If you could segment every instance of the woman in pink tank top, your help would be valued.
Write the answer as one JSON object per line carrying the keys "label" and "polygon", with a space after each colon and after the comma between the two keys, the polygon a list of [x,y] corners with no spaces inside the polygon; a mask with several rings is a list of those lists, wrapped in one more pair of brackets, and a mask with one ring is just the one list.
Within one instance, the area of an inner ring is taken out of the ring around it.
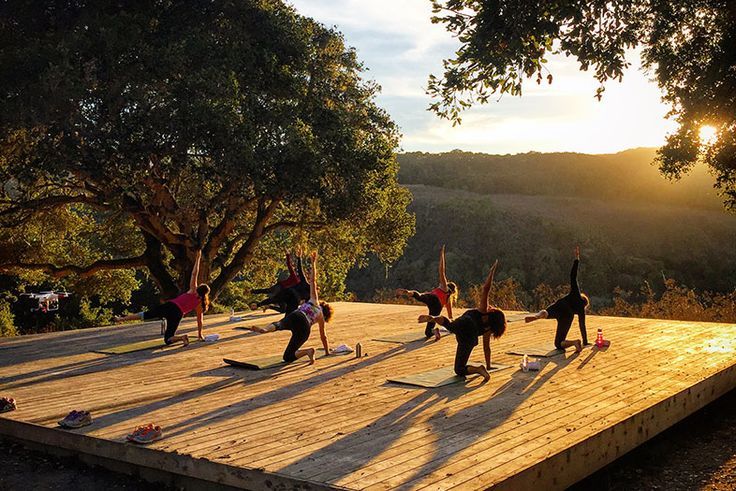
{"label": "woman in pink tank top", "polygon": [[194,267],[190,279],[190,289],[186,292],[149,310],[115,318],[115,322],[120,322],[132,320],[142,320],[163,319],[167,322],[164,337],[165,344],[171,344],[175,342],[181,342],[186,346],[190,343],[187,334],[177,336],[176,331],[183,316],[192,311],[196,311],[198,330],[198,339],[203,340],[202,330],[203,326],[203,315],[209,306],[209,286],[205,284],[197,285],[201,251],[197,251]]}
{"label": "woman in pink tank top", "polygon": [[[443,245],[440,252],[439,265],[439,286],[428,292],[420,293],[416,290],[396,289],[396,297],[403,297],[412,298],[428,306],[429,316],[439,316],[444,308],[446,308],[449,319],[453,320],[452,306],[457,297],[459,291],[456,284],[447,280],[445,269],[445,246]],[[434,335],[436,340],[439,340],[439,336],[435,330],[435,322],[431,321],[427,323],[425,330],[425,335],[428,339]]]}

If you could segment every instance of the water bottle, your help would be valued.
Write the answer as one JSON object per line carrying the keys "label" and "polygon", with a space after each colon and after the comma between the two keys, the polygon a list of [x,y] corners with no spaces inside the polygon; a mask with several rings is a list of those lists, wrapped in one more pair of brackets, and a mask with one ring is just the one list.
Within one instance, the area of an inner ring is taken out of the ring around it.
{"label": "water bottle", "polygon": [[360,342],[356,344],[355,351],[355,357],[357,358],[361,358],[362,356],[362,346]]}
{"label": "water bottle", "polygon": [[599,328],[597,331],[597,338],[595,343],[596,345],[599,349],[603,347],[605,343],[603,336],[602,329]]}
{"label": "water bottle", "polygon": [[523,372],[527,372],[528,370],[528,355],[524,353],[521,364],[520,366]]}

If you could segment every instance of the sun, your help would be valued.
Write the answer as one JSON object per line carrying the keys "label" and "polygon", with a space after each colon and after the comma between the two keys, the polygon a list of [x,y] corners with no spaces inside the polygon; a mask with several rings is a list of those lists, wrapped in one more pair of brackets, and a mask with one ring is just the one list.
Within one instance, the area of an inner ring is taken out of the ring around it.
{"label": "sun", "polygon": [[699,136],[701,144],[710,145],[714,143],[716,139],[717,135],[717,130],[714,126],[708,125],[701,125],[699,132]]}

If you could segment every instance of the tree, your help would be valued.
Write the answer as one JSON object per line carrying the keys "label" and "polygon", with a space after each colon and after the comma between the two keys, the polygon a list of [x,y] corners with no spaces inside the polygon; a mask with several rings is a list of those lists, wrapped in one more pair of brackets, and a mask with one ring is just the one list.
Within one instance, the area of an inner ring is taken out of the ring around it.
{"label": "tree", "polygon": [[[727,209],[736,210],[736,50],[736,2],[729,0],[705,0],[694,2],[683,0],[508,1],[490,0],[433,0],[434,22],[442,24],[462,42],[455,58],[445,61],[443,77],[430,76],[428,91],[436,100],[429,107],[439,115],[460,123],[460,111],[476,103],[486,103],[493,94],[521,95],[524,80],[535,77],[537,83],[553,81],[553,76],[545,66],[547,53],[560,53],[577,58],[581,70],[592,69],[599,86],[594,96],[600,100],[608,80],[620,80],[629,64],[626,59],[627,51],[640,46],[645,68],[654,72],[658,83],[664,92],[663,99],[672,106],[669,115],[677,120],[679,128],[658,152],[659,169],[669,178],[678,178],[701,159],[713,170]],[[700,129],[705,124],[718,129],[715,142],[700,142]]]}
{"label": "tree", "polygon": [[3,270],[37,270],[59,277],[126,268],[145,268],[167,297],[185,286],[197,249],[203,249],[202,271],[215,295],[254,258],[263,239],[296,230],[302,233],[330,229],[349,239],[352,258],[374,252],[386,261],[397,258],[413,230],[413,218],[406,211],[410,195],[396,183],[398,131],[386,113],[373,103],[378,87],[360,79],[362,68],[353,50],[346,48],[340,34],[302,16],[278,0],[165,2],[35,2],[19,0],[4,3],[0,11],[0,66],[13,68],[0,72],[0,180],[3,184],[0,214],[4,227],[20,227],[51,211],[87,215],[101,234],[109,224],[116,224],[109,237],[125,238],[118,248],[98,248],[92,257],[69,257],[69,262],[58,263],[59,256],[40,262],[13,253],[1,261]]}

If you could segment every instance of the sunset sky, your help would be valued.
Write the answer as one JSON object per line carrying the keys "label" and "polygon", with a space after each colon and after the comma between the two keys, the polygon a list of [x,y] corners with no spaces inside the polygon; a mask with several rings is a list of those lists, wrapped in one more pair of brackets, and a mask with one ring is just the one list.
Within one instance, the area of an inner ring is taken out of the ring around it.
{"label": "sunset sky", "polygon": [[430,0],[290,0],[298,11],[342,32],[348,45],[353,46],[368,70],[364,76],[379,83],[383,90],[377,101],[400,126],[402,133],[402,150],[436,152],[457,149],[500,154],[533,151],[573,151],[591,153],[608,153],[634,147],[662,145],[665,136],[675,125],[664,118],[668,108],[660,100],[660,91],[639,68],[637,53],[632,53],[632,65],[621,82],[608,83],[602,102],[593,98],[597,85],[590,72],[580,72],[574,58],[552,57],[548,66],[554,77],[554,84],[538,86],[532,79],[525,83],[523,98],[505,96],[499,101],[464,112],[462,126],[455,127],[426,110],[431,99],[423,92],[429,73],[441,74],[442,59],[452,55],[458,44],[443,27],[430,23],[431,5]]}

